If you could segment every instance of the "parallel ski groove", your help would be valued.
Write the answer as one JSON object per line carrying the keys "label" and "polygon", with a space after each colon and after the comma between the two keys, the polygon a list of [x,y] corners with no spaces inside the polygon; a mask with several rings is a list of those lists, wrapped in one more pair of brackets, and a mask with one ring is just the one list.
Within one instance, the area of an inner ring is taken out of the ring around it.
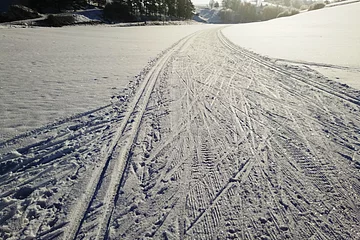
{"label": "parallel ski groove", "polygon": [[[121,125],[117,130],[113,138],[106,154],[103,158],[106,160],[101,172],[97,178],[95,190],[92,194],[88,194],[94,187],[90,186],[83,196],[91,196],[86,209],[78,210],[78,220],[74,219],[74,224],[70,229],[67,235],[65,234],[64,239],[76,239],[81,230],[81,226],[84,222],[98,191],[101,187],[103,177],[107,174],[107,169],[111,161],[115,161],[114,169],[110,171],[111,180],[106,193],[104,207],[105,205],[105,211],[100,220],[100,225],[96,234],[96,239],[102,239],[101,235],[103,234],[107,235],[109,224],[113,210],[115,206],[118,192],[121,185],[121,180],[123,177],[123,173],[128,163],[128,157],[130,153],[137,135],[138,129],[144,113],[158,76],[164,65],[173,53],[182,46],[190,39],[192,35],[183,40],[174,47],[164,54],[147,75],[142,86],[138,91],[132,103],[128,108]],[[133,116],[135,116],[134,125],[132,128],[132,132],[126,140],[125,146],[120,148],[119,156],[113,160],[113,155],[117,150],[120,138],[124,135],[124,131],[129,125],[129,119]],[[78,209],[81,209],[81,203]],[[140,106],[140,110],[136,109]]]}
{"label": "parallel ski groove", "polygon": [[[199,32],[184,39],[162,56],[133,87],[128,101],[121,100],[112,113],[105,109],[55,128],[24,147],[9,147],[9,153],[0,156],[0,166],[5,166],[0,177],[4,185],[0,187],[0,221],[7,221],[2,212],[10,213],[15,205],[23,204],[19,211],[28,222],[13,230],[32,227],[39,238],[74,239],[311,239],[357,239],[360,234],[359,202],[360,134],[359,105],[353,102],[357,98],[338,84],[328,84],[321,75],[304,69],[278,65],[229,43],[222,35],[220,27]],[[76,193],[82,186],[88,186],[83,195]],[[300,80],[289,76],[294,72],[299,75]],[[33,203],[23,199],[29,193]],[[56,170],[61,172],[53,180],[52,175]],[[69,204],[69,210],[62,210],[62,205]],[[40,211],[34,216],[34,207]],[[15,224],[17,219],[9,215]]]}

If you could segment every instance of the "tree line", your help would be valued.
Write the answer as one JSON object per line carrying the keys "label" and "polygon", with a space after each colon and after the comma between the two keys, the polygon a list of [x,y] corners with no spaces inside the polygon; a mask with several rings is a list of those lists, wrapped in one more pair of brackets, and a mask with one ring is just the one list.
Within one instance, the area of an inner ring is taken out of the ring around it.
{"label": "tree line", "polygon": [[[80,9],[88,5],[90,1],[84,0],[29,0],[27,4],[24,4],[31,8],[41,13],[55,13],[60,12],[64,10],[75,10]],[[99,4],[104,5],[106,2],[106,0],[96,0],[93,2],[96,2],[99,6]]]}
{"label": "tree line", "polygon": [[93,5],[101,7],[104,7],[104,17],[111,21],[135,21],[158,20],[180,20],[189,19],[193,16],[194,8],[193,3],[189,0],[115,0],[111,1],[103,0],[30,0],[28,4],[29,7],[43,13],[51,13],[60,12],[66,10],[77,10],[89,5]]}
{"label": "tree line", "polygon": [[104,16],[112,20],[125,21],[135,21],[158,20],[179,20],[190,19],[193,15],[194,7],[191,0],[115,0],[111,3],[106,5],[104,11]]}
{"label": "tree line", "polygon": [[262,4],[258,5],[253,4],[249,2],[244,2],[240,0],[223,0],[222,5],[223,9],[219,13],[222,20],[226,23],[246,23],[251,22],[264,21],[276,18],[283,17],[291,16],[299,13],[299,10],[293,7],[286,7],[270,5],[268,6],[263,6]]}

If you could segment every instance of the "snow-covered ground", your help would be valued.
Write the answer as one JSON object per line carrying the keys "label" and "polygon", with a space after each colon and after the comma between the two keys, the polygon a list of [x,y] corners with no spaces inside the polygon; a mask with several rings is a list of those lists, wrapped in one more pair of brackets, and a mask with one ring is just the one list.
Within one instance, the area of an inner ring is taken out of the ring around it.
{"label": "snow-covered ground", "polygon": [[146,66],[148,62],[180,39],[194,32],[212,26],[202,25],[186,25],[180,26],[138,27],[118,28],[99,26],[83,26],[60,28],[29,28],[25,29],[13,28],[0,28],[0,77],[1,81],[0,90],[0,111],[1,115],[0,126],[0,141],[61,118],[108,104],[112,95],[117,93],[129,83]]}
{"label": "snow-covered ground", "polygon": [[125,240],[142,239],[146,240],[169,239],[263,239],[359,239],[360,159],[360,97],[358,92],[339,83],[325,79],[322,75],[303,67],[282,65],[233,45],[221,33],[219,28],[212,28],[187,36],[159,57],[157,62],[125,91],[114,99],[113,105],[62,121],[0,144],[0,239],[15,240],[46,239],[60,240],[75,239],[120,239]]}
{"label": "snow-covered ground", "polygon": [[234,25],[223,30],[223,32],[230,40],[238,45],[246,48],[260,54],[279,59],[285,59],[304,64],[313,68],[332,79],[345,83],[355,88],[360,89],[360,17],[360,2],[351,4],[323,9],[304,13],[294,16],[286,18],[281,18],[266,22]]}

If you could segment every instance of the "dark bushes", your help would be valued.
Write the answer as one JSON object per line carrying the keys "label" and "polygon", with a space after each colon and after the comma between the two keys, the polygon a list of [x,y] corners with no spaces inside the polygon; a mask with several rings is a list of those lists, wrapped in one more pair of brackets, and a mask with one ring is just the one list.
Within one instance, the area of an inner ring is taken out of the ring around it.
{"label": "dark bushes", "polygon": [[105,4],[104,13],[104,18],[113,22],[121,22],[144,21],[160,20],[171,19],[182,20],[187,19],[191,19],[193,15],[194,7],[191,0],[165,0],[167,1],[159,0],[144,1],[138,0],[113,0],[113,2]]}
{"label": "dark bushes", "polygon": [[261,20],[265,21],[276,18],[280,13],[284,12],[284,8],[277,6],[267,6],[263,8]]}
{"label": "dark bushes", "polygon": [[75,17],[72,15],[49,15],[45,21],[48,26],[55,27],[59,27],[69,25],[71,25],[75,23]]}
{"label": "dark bushes", "polygon": [[238,2],[240,3],[233,8],[237,10],[236,11],[232,9],[222,9],[219,13],[220,17],[224,23],[243,23],[254,22],[260,20],[258,15],[257,13],[256,6],[250,3],[246,3]]}
{"label": "dark bushes", "polygon": [[122,2],[112,2],[114,3],[107,4],[104,9],[104,18],[113,21],[123,21],[128,22],[126,21],[131,21],[135,20],[135,17],[131,15],[129,9],[128,5]]}
{"label": "dark bushes", "polygon": [[235,15],[233,10],[229,9],[223,9],[219,11],[219,15],[223,22],[226,23],[231,23],[235,22],[234,19]]}
{"label": "dark bushes", "polygon": [[237,13],[237,18],[235,18],[235,21],[243,23],[253,22],[258,21],[258,16],[256,8],[256,6],[250,3],[242,3],[239,8],[238,15]]}
{"label": "dark bushes", "polygon": [[236,5],[227,4],[231,7],[222,9],[219,13],[220,17],[224,23],[245,23],[250,22],[265,21],[277,18],[291,16],[299,13],[299,10],[292,8],[284,8],[279,6],[275,6],[271,5],[263,7],[256,7],[255,5],[248,3],[243,3],[239,1],[235,1]]}
{"label": "dark bushes", "polygon": [[65,10],[74,10],[83,8],[87,6],[87,1],[85,0],[29,0],[29,6],[34,9],[42,13],[57,13],[61,12]]}
{"label": "dark bushes", "polygon": [[9,7],[8,13],[7,13],[10,18],[13,18],[17,20],[31,19],[41,17],[37,12],[29,8],[22,5],[13,5]]}
{"label": "dark bushes", "polygon": [[278,14],[277,18],[286,17],[298,14],[299,12],[299,10],[295,9],[289,9],[285,11],[284,11],[279,14]]}
{"label": "dark bushes", "polygon": [[321,2],[317,3],[311,4],[308,10],[308,11],[317,10],[325,7],[325,4],[323,3],[319,3]]}
{"label": "dark bushes", "polygon": [[6,13],[0,13],[0,23],[7,22],[9,22],[10,21]]}
{"label": "dark bushes", "polygon": [[0,22],[6,22],[22,20],[28,19],[32,19],[36,18],[41,17],[37,12],[29,8],[22,5],[11,5],[9,8],[7,13],[2,13],[0,16]]}

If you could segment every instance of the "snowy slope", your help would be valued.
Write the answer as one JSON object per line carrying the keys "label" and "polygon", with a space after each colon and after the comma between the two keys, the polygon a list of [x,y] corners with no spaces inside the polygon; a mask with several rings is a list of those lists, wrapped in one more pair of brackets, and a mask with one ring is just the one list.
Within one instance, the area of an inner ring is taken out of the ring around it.
{"label": "snowy slope", "polygon": [[360,78],[359,74],[360,64],[360,15],[358,14],[360,10],[360,2],[346,5],[328,8],[304,13],[286,18],[282,18],[260,23],[242,24],[232,26],[223,30],[223,32],[230,40],[238,45],[246,48],[258,53],[274,58],[285,59],[300,62],[311,62],[306,65],[315,68],[331,78],[360,89]]}

